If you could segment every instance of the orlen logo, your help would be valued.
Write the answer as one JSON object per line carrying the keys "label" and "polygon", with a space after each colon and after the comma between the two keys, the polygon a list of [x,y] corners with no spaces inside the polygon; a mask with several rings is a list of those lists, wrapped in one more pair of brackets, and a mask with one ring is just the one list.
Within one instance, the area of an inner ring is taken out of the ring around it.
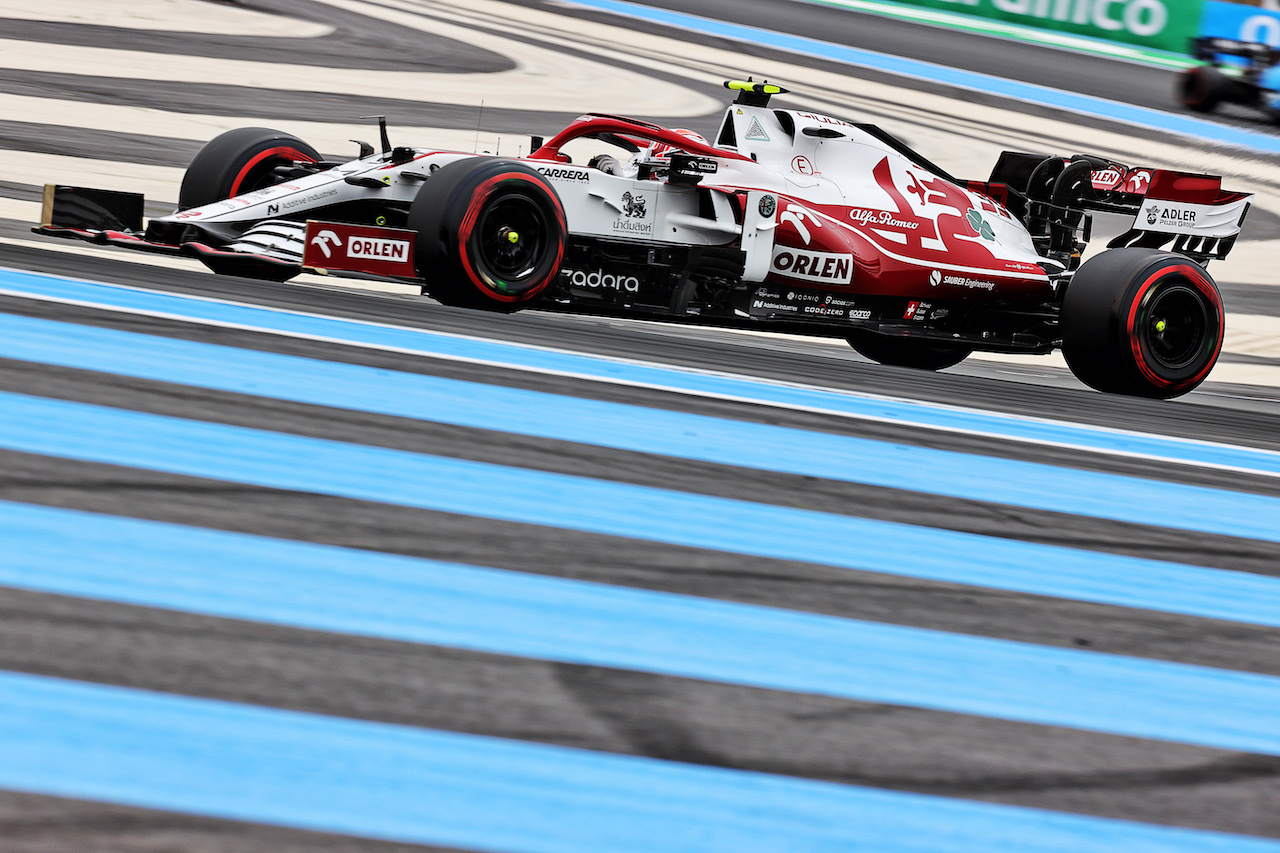
{"label": "orlen logo", "polygon": [[349,240],[347,247],[347,256],[353,258],[367,258],[396,261],[406,260],[408,256],[409,245],[407,241],[376,238],[354,237]]}
{"label": "orlen logo", "polygon": [[1107,191],[1115,189],[1123,180],[1123,176],[1119,170],[1112,168],[1091,172],[1091,179],[1092,187],[1096,190]]}
{"label": "orlen logo", "polygon": [[774,250],[771,266],[772,271],[787,277],[810,281],[833,282],[849,282],[852,269],[852,255],[846,254],[815,252],[780,247]]}
{"label": "orlen logo", "polygon": [[578,270],[564,270],[571,284],[578,287],[601,288],[630,292],[638,292],[640,285],[640,280],[634,276],[607,274],[600,270],[589,272]]}

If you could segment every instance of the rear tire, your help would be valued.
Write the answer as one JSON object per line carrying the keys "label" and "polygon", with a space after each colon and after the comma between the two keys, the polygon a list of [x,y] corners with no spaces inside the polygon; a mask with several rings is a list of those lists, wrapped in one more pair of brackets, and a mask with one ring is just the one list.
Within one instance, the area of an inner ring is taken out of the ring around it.
{"label": "rear tire", "polygon": [[322,157],[311,146],[292,135],[267,128],[249,127],[228,131],[214,138],[199,151],[186,170],[179,193],[179,209],[199,207],[275,184],[274,168],[297,162],[318,162]]}
{"label": "rear tire", "polygon": [[1207,377],[1218,357],[1222,345],[1224,312],[1218,289],[1209,274],[1195,262],[1180,254],[1137,248],[1109,250],[1084,263],[1067,287],[1061,314],[1064,355],[1071,370],[1082,382],[1100,391],[1164,399],[1188,393]]}
{"label": "rear tire", "polygon": [[567,231],[566,217],[558,195],[544,177],[532,169],[507,159],[477,158],[454,162],[439,169],[424,183],[409,211],[408,227],[418,232],[414,260],[419,275],[424,279],[426,292],[442,304],[507,312],[531,305],[558,276],[564,254]]}
{"label": "rear tire", "polygon": [[966,347],[911,338],[890,337],[860,330],[850,334],[845,338],[858,353],[878,363],[924,370],[936,371],[958,364],[971,354],[972,350]]}
{"label": "rear tire", "polygon": [[1203,65],[1184,70],[1178,77],[1176,94],[1180,103],[1191,110],[1206,113],[1213,111],[1222,102],[1227,99],[1233,82],[1213,66]]}

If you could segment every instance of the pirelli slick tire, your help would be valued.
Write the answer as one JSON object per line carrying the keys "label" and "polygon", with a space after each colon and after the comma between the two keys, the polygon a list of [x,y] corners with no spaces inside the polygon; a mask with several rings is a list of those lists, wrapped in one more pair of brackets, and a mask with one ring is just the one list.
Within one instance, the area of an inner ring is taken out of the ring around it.
{"label": "pirelli slick tire", "polygon": [[1183,255],[1150,249],[1124,248],[1107,251],[1084,263],[1067,286],[1061,313],[1064,358],[1074,374],[1084,383],[1100,391],[1163,399],[1176,397],[1191,391],[1207,377],[1217,360],[1223,340],[1224,312],[1217,285],[1203,268]]}
{"label": "pirelli slick tire", "polygon": [[890,337],[858,329],[845,338],[858,353],[878,363],[924,370],[936,371],[958,364],[971,354],[972,350],[967,347],[905,337]]}
{"label": "pirelli slick tire", "polygon": [[286,133],[261,127],[249,127],[227,131],[208,142],[196,155],[185,172],[179,195],[179,209],[185,209],[203,206],[214,202],[244,194],[276,183],[274,168],[298,162],[318,162],[321,158],[314,148],[296,137]]}
{"label": "pirelli slick tire", "polygon": [[1233,82],[1215,67],[1205,65],[1187,69],[1178,76],[1176,86],[1176,95],[1182,105],[1194,111],[1206,113],[1211,112],[1222,102],[1229,99]]}
{"label": "pirelli slick tire", "polygon": [[558,276],[564,255],[567,230],[565,213],[558,195],[544,177],[532,169],[507,159],[477,158],[454,162],[439,169],[423,184],[409,211],[408,227],[417,231],[415,263],[427,293],[442,304],[507,312],[514,311],[533,303]]}

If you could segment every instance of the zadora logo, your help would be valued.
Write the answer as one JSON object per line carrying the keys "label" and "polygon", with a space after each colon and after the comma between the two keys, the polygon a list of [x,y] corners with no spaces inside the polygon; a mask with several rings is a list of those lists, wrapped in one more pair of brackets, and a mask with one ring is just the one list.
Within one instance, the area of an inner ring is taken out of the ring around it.
{"label": "zadora logo", "polygon": [[565,270],[564,274],[568,276],[571,284],[578,287],[603,288],[629,292],[638,292],[640,285],[640,280],[634,276],[628,276],[608,274],[599,269],[588,273],[580,270]]}

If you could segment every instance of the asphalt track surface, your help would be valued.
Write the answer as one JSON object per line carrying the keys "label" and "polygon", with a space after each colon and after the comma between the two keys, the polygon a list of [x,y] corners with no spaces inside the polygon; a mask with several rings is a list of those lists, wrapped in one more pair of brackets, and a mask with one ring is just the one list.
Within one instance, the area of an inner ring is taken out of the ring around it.
{"label": "asphalt track surface", "polygon": [[[445,308],[418,297],[309,283],[269,285],[36,241],[15,218],[0,227],[0,596],[0,851],[769,850],[1280,850],[1280,402],[1270,386],[1212,382],[1180,402],[1156,403],[1094,394],[1057,367],[979,361],[936,376],[873,365],[829,343],[530,312],[505,317]],[[250,6],[335,24],[333,35],[305,40],[143,32],[62,22],[6,21],[8,39],[274,61],[379,70],[393,51],[413,56],[419,70],[500,73],[514,66],[500,51],[448,38],[414,39],[360,11],[275,0]],[[834,38],[842,26],[874,48],[1115,98],[1115,78],[1137,102],[1159,102],[1169,73],[1025,49],[796,3],[732,4],[740,21]],[[213,84],[125,88],[111,76],[0,73],[0,94],[321,122],[359,110],[360,98]],[[157,125],[81,129],[72,110],[55,123],[35,114],[0,121],[0,153],[125,159],[143,146],[151,166],[180,168],[200,144]],[[473,127],[475,109],[426,100],[389,102],[408,124]],[[529,107],[485,109],[484,129],[511,133],[564,119]],[[1266,286],[1227,280],[1225,288],[1260,314],[1276,313]],[[42,177],[8,173],[2,197],[30,204]],[[607,17],[562,6],[528,6],[590,23]],[[716,97],[715,84],[697,76],[689,88]],[[658,79],[685,80],[688,69],[658,69]],[[712,16],[728,7],[680,4]]]}

